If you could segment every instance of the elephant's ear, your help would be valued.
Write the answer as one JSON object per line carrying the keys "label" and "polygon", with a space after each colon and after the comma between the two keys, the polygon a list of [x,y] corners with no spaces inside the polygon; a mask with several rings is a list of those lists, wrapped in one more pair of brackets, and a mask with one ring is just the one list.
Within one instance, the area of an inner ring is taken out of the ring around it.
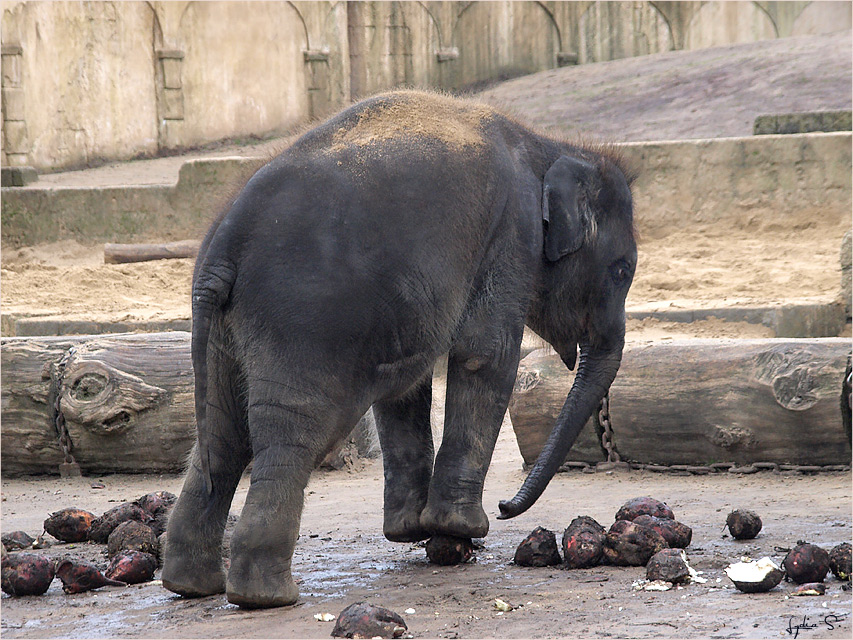
{"label": "elephant's ear", "polygon": [[579,207],[579,193],[583,182],[591,177],[595,170],[593,166],[582,160],[562,155],[549,169],[545,176],[543,188],[542,213],[543,219],[547,223],[544,241],[546,259],[553,262],[580,249],[584,239],[584,220]]}

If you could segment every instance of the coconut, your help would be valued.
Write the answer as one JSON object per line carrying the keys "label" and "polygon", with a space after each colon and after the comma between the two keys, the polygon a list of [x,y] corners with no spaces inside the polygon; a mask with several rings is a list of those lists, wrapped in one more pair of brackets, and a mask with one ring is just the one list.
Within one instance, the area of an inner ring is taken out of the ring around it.
{"label": "coconut", "polygon": [[788,577],[796,583],[801,584],[815,582],[822,582],[828,573],[830,566],[830,558],[828,553],[818,546],[802,542],[798,542],[797,546],[792,549],[786,556],[783,562],[783,566]]}
{"label": "coconut", "polygon": [[113,557],[111,562],[104,574],[108,578],[130,584],[144,583],[152,580],[157,567],[157,559],[153,554],[132,550],[123,550]]}
{"label": "coconut", "polygon": [[851,574],[853,570],[851,559],[851,543],[845,542],[838,545],[831,550],[829,555],[830,559],[830,568],[833,574],[840,580],[850,580]]}
{"label": "coconut", "polygon": [[638,516],[644,514],[662,518],[675,519],[673,511],[664,503],[653,498],[649,497],[638,497],[628,501],[616,512],[615,521],[624,520],[632,521]]}
{"label": "coconut", "polygon": [[686,548],[690,543],[692,539],[692,528],[673,519],[657,517],[645,514],[641,514],[633,520],[634,524],[645,526],[651,528],[661,535],[666,541],[670,548]]}
{"label": "coconut", "polygon": [[43,523],[44,530],[55,538],[65,542],[81,542],[86,540],[95,517],[93,513],[72,507],[52,513]]}
{"label": "coconut", "polygon": [[471,538],[462,538],[453,536],[435,535],[430,538],[426,545],[426,551],[429,561],[435,564],[442,565],[454,565],[463,563],[469,560],[473,553],[473,544]]}
{"label": "coconut", "polygon": [[740,562],[729,565],[724,571],[739,590],[746,593],[766,592],[774,588],[781,582],[784,575],[780,567],[773,562],[768,556],[755,562],[745,558]]}
{"label": "coconut", "polygon": [[747,510],[735,510],[727,515],[726,524],[733,538],[740,540],[756,538],[762,527],[762,522],[759,516],[755,512]]}
{"label": "coconut", "polygon": [[540,567],[558,565],[563,561],[558,551],[555,533],[540,526],[533,530],[519,545],[515,553],[514,562],[521,566]]}
{"label": "coconut", "polygon": [[601,563],[603,557],[606,534],[604,528],[592,518],[587,516],[579,516],[572,521],[563,534],[562,543],[565,567],[569,569],[576,569],[592,567]]}
{"label": "coconut", "polygon": [[54,562],[46,556],[32,553],[12,553],[2,557],[2,591],[14,596],[41,595],[47,591],[55,575]]}
{"label": "coconut", "polygon": [[651,582],[660,580],[677,584],[690,582],[691,576],[690,568],[687,563],[686,555],[682,549],[664,549],[654,554],[649,560],[646,566],[646,578]]}
{"label": "coconut", "polygon": [[89,531],[89,539],[95,542],[103,544],[107,542],[109,536],[116,527],[122,523],[129,520],[135,520],[146,524],[153,519],[151,515],[139,506],[132,503],[126,502],[109,510],[99,517],[94,520]]}
{"label": "coconut", "polygon": [[605,537],[603,552],[603,557],[606,563],[618,566],[644,566],[654,554],[668,547],[665,539],[658,533],[651,528],[624,521],[616,521]]}

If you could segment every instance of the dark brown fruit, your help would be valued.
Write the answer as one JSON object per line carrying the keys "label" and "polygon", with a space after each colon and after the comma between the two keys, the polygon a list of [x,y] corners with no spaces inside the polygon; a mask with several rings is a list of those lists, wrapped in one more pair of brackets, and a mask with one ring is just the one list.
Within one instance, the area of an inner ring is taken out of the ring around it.
{"label": "dark brown fruit", "polygon": [[124,550],[113,557],[111,562],[104,574],[108,578],[130,584],[144,583],[152,580],[157,567],[157,559],[152,554],[133,550]]}
{"label": "dark brown fruit", "polygon": [[540,526],[533,530],[519,545],[515,553],[514,562],[520,566],[539,567],[559,565],[562,561],[557,545],[555,533]]}
{"label": "dark brown fruit", "polygon": [[644,514],[662,518],[675,519],[673,512],[666,504],[650,497],[640,497],[629,500],[616,513],[615,519],[632,521],[638,516]]}
{"label": "dark brown fruit", "polygon": [[629,522],[623,526],[618,520],[605,537],[603,556],[605,563],[620,566],[644,566],[654,554],[669,547],[664,538],[651,528]]}
{"label": "dark brown fruit", "polygon": [[672,548],[668,549],[664,549],[654,554],[649,560],[646,566],[646,578],[651,581],[660,580],[673,583],[686,583],[690,581],[690,573],[689,568],[683,556],[681,549]]}
{"label": "dark brown fruit", "polygon": [[816,545],[805,543],[800,543],[789,552],[784,559],[783,564],[787,577],[799,584],[823,581],[830,568],[830,561],[829,554],[824,550]]}
{"label": "dark brown fruit", "polygon": [[840,580],[850,580],[853,569],[853,562],[851,562],[851,543],[845,542],[838,545],[831,550],[829,555],[830,559],[830,568],[833,574]]}
{"label": "dark brown fruit", "polygon": [[739,591],[746,593],[755,593],[766,592],[774,588],[782,581],[784,573],[768,556],[756,561],[743,561],[729,565],[724,571]]}
{"label": "dark brown fruit", "polygon": [[89,539],[100,544],[106,543],[110,534],[118,525],[126,521],[133,520],[146,524],[153,519],[151,515],[139,506],[128,502],[117,506],[109,510],[93,521],[89,534]]}
{"label": "dark brown fruit", "polygon": [[633,521],[636,524],[654,529],[658,533],[665,539],[670,548],[686,548],[690,543],[692,539],[692,529],[688,526],[673,519],[663,518],[643,514],[636,517]]}
{"label": "dark brown fruit", "polygon": [[401,616],[391,610],[362,602],[358,602],[346,607],[339,615],[332,633],[332,637],[347,638],[399,638],[407,629],[407,625]]}
{"label": "dark brown fruit", "polygon": [[96,589],[105,586],[125,586],[125,583],[105,577],[96,566],[88,562],[74,559],[66,558],[56,563],[56,574],[63,583],[63,591],[68,594],[78,593]]}
{"label": "dark brown fruit", "polygon": [[41,595],[47,591],[55,575],[54,562],[46,556],[32,553],[11,553],[2,558],[2,591],[14,596]]}
{"label": "dark brown fruit", "polygon": [[762,522],[759,516],[754,512],[747,510],[735,510],[727,515],[726,524],[733,538],[740,540],[756,538],[762,527]]}
{"label": "dark brown fruit", "polygon": [[35,539],[30,536],[24,531],[16,531],[2,535],[2,543],[7,550],[11,551],[29,548],[33,543]]}
{"label": "dark brown fruit", "polygon": [[135,520],[130,520],[122,523],[116,527],[108,537],[107,546],[108,557],[112,558],[122,551],[130,550],[143,552],[157,556],[159,552],[159,542],[155,533],[150,527]]}
{"label": "dark brown fruit", "polygon": [[821,596],[825,594],[826,590],[826,585],[821,582],[816,582],[814,583],[805,583],[798,586],[792,591],[791,595],[796,596]]}
{"label": "dark brown fruit", "polygon": [[50,515],[44,522],[44,530],[51,535],[59,540],[67,542],[79,542],[87,540],[95,516],[90,512],[75,508],[66,508]]}
{"label": "dark brown fruit", "polygon": [[597,566],[602,561],[606,534],[604,528],[592,518],[587,516],[579,516],[572,521],[564,532],[562,542],[565,567],[569,569],[577,569]]}
{"label": "dark brown fruit", "polygon": [[175,495],[166,491],[157,491],[145,495],[133,502],[152,516],[153,520],[148,524],[154,530],[155,534],[159,535],[165,531],[170,513],[173,506],[177,499]]}
{"label": "dark brown fruit", "polygon": [[426,543],[426,551],[429,561],[435,564],[442,565],[454,565],[463,563],[470,559],[473,553],[473,545],[471,539],[452,536],[435,535]]}

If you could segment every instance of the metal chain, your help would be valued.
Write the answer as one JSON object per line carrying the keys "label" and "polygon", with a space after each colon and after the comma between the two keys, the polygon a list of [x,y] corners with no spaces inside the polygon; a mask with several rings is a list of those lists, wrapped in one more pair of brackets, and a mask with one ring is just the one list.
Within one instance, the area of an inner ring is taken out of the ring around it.
{"label": "metal chain", "polygon": [[613,439],[613,432],[609,408],[609,404],[610,396],[608,391],[602,399],[596,417],[596,425],[598,429],[602,447],[607,456],[607,462],[621,462],[622,458],[616,449]]}
{"label": "metal chain", "polygon": [[66,353],[56,364],[51,367],[51,374],[53,398],[52,411],[53,409],[53,425],[62,451],[64,456],[64,463],[73,465],[77,464],[72,454],[73,445],[61,407],[61,391],[66,365],[77,349],[72,347]]}

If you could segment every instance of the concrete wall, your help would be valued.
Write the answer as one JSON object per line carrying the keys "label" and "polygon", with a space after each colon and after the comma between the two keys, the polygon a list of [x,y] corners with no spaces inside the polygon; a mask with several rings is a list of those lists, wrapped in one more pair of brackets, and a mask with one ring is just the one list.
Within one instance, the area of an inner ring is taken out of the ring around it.
{"label": "concrete wall", "polygon": [[218,140],[279,132],[328,113],[355,98],[397,85],[458,89],[501,78],[569,64],[603,61],[676,49],[693,49],[737,42],[848,29],[851,25],[851,2],[265,2],[8,2],[2,4],[2,164],[29,165],[45,171],[166,152]]}

